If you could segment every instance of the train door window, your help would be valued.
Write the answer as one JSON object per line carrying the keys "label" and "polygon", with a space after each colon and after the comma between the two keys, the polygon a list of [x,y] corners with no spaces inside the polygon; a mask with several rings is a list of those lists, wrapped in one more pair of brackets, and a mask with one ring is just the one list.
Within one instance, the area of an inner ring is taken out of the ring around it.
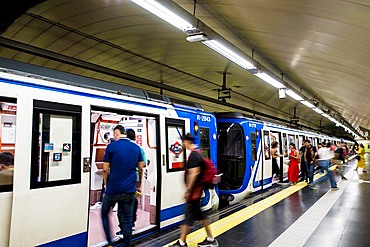
{"label": "train door window", "polygon": [[288,150],[287,137],[286,133],[283,133],[282,138],[282,145],[283,153],[284,157],[288,157]]}
{"label": "train door window", "polygon": [[299,148],[299,145],[297,136],[289,134],[288,137],[288,145],[292,144],[291,143],[295,144],[296,148]]}
{"label": "train door window", "polygon": [[295,136],[295,140],[296,148],[299,149],[302,145],[301,143],[300,145],[299,138],[296,134]]}
{"label": "train door window", "polygon": [[244,180],[246,160],[245,159],[245,147],[244,134],[242,126],[238,124],[234,123],[220,123],[218,126],[218,167],[224,175],[219,186],[220,189],[235,189],[240,188]]}
{"label": "train door window", "polygon": [[31,189],[78,183],[81,183],[81,115],[82,107],[80,106],[34,100],[33,105],[32,149],[31,160]]}
{"label": "train door window", "polygon": [[15,144],[16,118],[17,107],[15,99],[0,97],[0,154],[0,192],[7,192],[13,190],[13,176],[14,166]]}
{"label": "train door window", "polygon": [[269,160],[271,157],[271,151],[270,149],[271,145],[270,140],[270,136],[268,131],[264,131],[263,134],[264,146],[264,150],[265,160]]}
{"label": "train door window", "polygon": [[251,142],[251,148],[252,156],[252,160],[255,161],[257,160],[257,135],[258,131],[257,133],[255,132],[250,132]]}
{"label": "train door window", "polygon": [[167,141],[166,139],[167,147],[167,172],[181,171],[185,169],[185,165],[186,149],[182,146],[182,142],[181,138],[185,133],[185,122],[182,120],[170,119],[166,119],[166,131]]}
{"label": "train door window", "polygon": [[304,144],[305,136],[301,135],[299,137],[301,145],[303,145]]}
{"label": "train door window", "polygon": [[209,158],[211,157],[210,150],[210,143],[209,128],[204,127],[200,127],[200,147],[201,151],[204,156]]}

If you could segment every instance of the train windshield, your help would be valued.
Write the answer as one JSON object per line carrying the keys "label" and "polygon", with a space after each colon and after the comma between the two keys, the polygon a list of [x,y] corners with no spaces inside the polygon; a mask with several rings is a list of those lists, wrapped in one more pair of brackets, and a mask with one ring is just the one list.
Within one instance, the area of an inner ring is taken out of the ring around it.
{"label": "train windshield", "polygon": [[223,190],[232,190],[240,188],[243,182],[245,171],[245,144],[243,136],[244,136],[242,127],[238,124],[232,123],[220,123],[218,127],[218,169],[224,174],[221,182],[218,187]]}

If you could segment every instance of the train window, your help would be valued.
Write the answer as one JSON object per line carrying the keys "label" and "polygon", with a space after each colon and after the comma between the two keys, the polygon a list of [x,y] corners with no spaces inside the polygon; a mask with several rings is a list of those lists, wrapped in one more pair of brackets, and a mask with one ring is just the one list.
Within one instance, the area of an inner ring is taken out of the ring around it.
{"label": "train window", "polygon": [[10,98],[0,97],[0,154],[0,192],[7,192],[13,190],[13,176],[14,166],[15,144],[16,118],[16,113],[17,109],[16,100]]}
{"label": "train window", "polygon": [[257,160],[257,145],[256,140],[257,142],[256,133],[257,132],[250,132],[251,140],[251,148],[252,156],[252,160],[255,161]]}
{"label": "train window", "polygon": [[79,183],[81,182],[81,114],[82,108],[79,106],[57,103],[34,100],[33,116],[32,139],[31,170],[31,189]]}
{"label": "train window", "polygon": [[182,120],[170,119],[166,119],[167,153],[167,172],[181,171],[185,169],[185,165],[186,149],[182,145],[181,136],[185,135],[185,122]]}
{"label": "train window", "polygon": [[301,145],[304,145],[305,136],[301,135],[299,137]]}
{"label": "train window", "polygon": [[200,146],[201,152],[202,152],[204,156],[209,158],[211,157],[210,150],[210,141],[209,128],[201,127],[200,128]]}
{"label": "train window", "polygon": [[232,124],[226,123],[227,124],[221,123],[219,126],[218,153],[220,155],[226,155],[236,157],[245,157],[244,153],[245,149],[245,145],[243,135],[243,131],[241,126],[237,124],[231,123]]}
{"label": "train window", "polygon": [[263,134],[264,146],[264,150],[265,160],[269,160],[271,158],[270,143],[270,136],[268,131],[264,131]]}
{"label": "train window", "polygon": [[234,123],[220,123],[218,126],[218,168],[224,175],[222,180],[219,185],[219,189],[236,189],[241,187],[244,179],[246,166],[245,153],[245,142],[244,135],[242,127],[238,124]]}
{"label": "train window", "polygon": [[287,137],[286,133],[283,133],[282,141],[282,145],[284,157],[288,157],[288,150]]}
{"label": "train window", "polygon": [[299,138],[296,134],[295,136],[295,140],[296,148],[299,149],[301,144],[299,142]]}

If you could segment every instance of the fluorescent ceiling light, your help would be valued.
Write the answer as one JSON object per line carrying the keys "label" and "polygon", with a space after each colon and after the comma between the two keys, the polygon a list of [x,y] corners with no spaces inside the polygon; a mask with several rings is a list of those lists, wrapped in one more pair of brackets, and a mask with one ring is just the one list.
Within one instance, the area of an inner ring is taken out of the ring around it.
{"label": "fluorescent ceiling light", "polygon": [[315,108],[315,106],[309,102],[307,101],[302,101],[300,102],[310,108]]}
{"label": "fluorescent ceiling light", "polygon": [[184,31],[196,29],[194,26],[184,19],[154,0],[131,0],[131,1],[144,8],[152,13],[157,16],[181,30]]}
{"label": "fluorescent ceiling light", "polygon": [[327,114],[325,113],[322,113],[322,117],[323,116],[327,118],[331,117]]}
{"label": "fluorescent ceiling light", "polygon": [[320,114],[324,113],[323,112],[321,109],[317,108],[313,108],[313,110]]}
{"label": "fluorescent ceiling light", "polygon": [[245,69],[252,69],[256,67],[250,62],[240,56],[219,42],[215,40],[210,40],[202,42],[202,43],[232,61],[238,65]]}
{"label": "fluorescent ceiling light", "polygon": [[302,97],[293,91],[289,89],[287,91],[286,89],[286,94],[287,94],[294,99],[298,101],[302,101],[304,100],[303,97]]}
{"label": "fluorescent ceiling light", "polygon": [[263,72],[258,72],[260,73],[255,74],[256,76],[273,86],[279,89],[284,88],[286,87],[281,83],[275,79]]}

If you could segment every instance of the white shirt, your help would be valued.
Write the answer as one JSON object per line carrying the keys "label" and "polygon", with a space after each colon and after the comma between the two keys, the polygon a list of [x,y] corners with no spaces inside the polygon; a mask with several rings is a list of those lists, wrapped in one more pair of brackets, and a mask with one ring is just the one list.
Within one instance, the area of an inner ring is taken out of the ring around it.
{"label": "white shirt", "polygon": [[330,150],[330,148],[324,147],[323,147],[319,149],[318,148],[317,152],[319,156],[319,159],[316,160],[328,160],[333,158],[334,156],[334,151]]}

